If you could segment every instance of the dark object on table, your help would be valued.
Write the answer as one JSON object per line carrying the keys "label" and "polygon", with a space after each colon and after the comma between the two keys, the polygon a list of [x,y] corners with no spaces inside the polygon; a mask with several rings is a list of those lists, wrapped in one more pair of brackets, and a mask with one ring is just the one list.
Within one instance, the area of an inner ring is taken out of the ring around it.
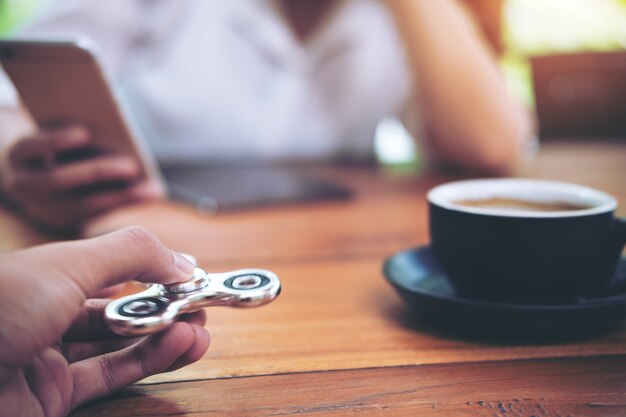
{"label": "dark object on table", "polygon": [[[395,254],[384,263],[384,272],[387,279],[407,304],[418,314],[435,327],[466,336],[472,336],[500,341],[521,340],[536,342],[565,340],[587,337],[615,329],[626,316],[626,290],[610,297],[596,298],[581,298],[574,303],[545,305],[497,303],[466,298],[457,295],[433,258],[430,247],[427,246],[408,250]],[[626,279],[626,258],[622,258],[616,274],[622,280]]]}
{"label": "dark object on table", "polygon": [[226,168],[215,168],[192,165],[191,166],[163,167],[162,171],[170,192],[170,196],[174,199],[195,205],[202,213],[213,213],[217,211],[324,199],[341,199],[350,197],[349,189],[339,184],[320,178],[309,176],[294,169],[260,167],[242,168],[238,167]]}

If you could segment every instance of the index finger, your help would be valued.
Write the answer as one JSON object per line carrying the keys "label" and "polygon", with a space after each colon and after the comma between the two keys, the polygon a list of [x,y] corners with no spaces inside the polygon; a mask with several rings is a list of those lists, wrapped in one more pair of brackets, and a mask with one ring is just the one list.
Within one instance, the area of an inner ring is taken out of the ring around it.
{"label": "index finger", "polygon": [[[25,363],[44,347],[48,346],[64,333],[79,314],[85,300],[102,288],[131,280],[168,284],[188,280],[195,267],[177,253],[168,249],[152,234],[143,228],[133,227],[89,240],[49,244],[4,255],[0,283],[0,305],[12,314],[4,315],[0,332],[0,363]],[[15,293],[29,296],[15,297]]]}
{"label": "index finger", "polygon": [[22,139],[15,144],[9,153],[9,160],[12,165],[17,168],[30,167],[34,162],[50,160],[54,161],[55,155],[61,152],[87,147],[91,144],[91,133],[85,126],[78,124],[73,124],[68,126],[57,128],[44,129],[34,136]]}

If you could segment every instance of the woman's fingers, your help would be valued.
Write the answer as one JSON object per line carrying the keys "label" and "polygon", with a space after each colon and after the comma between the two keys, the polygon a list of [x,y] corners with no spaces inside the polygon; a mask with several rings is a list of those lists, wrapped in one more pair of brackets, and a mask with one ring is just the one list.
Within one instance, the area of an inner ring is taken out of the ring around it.
{"label": "woman's fingers", "polygon": [[113,208],[132,203],[142,201],[154,200],[160,197],[160,189],[155,187],[153,183],[147,181],[143,181],[139,183],[131,185],[121,190],[104,191],[84,196],[79,198],[73,199],[69,198],[65,200],[73,200],[84,213],[88,213],[90,217],[97,214],[107,211]]}
{"label": "woman's fingers", "polygon": [[198,325],[185,323],[176,323],[162,333],[147,337],[135,344],[118,351],[109,353],[89,359],[73,363],[70,367],[75,383],[72,409],[92,399],[110,394],[130,384],[152,375],[165,371],[182,360],[181,367],[200,358],[209,347],[209,334]]}
{"label": "woman's fingers", "polygon": [[2,188],[14,199],[31,218],[42,226],[60,230],[73,230],[89,219],[109,210],[129,203],[160,198],[165,195],[165,187],[157,181],[142,178],[143,172],[139,161],[129,155],[109,154],[98,154],[92,146],[92,133],[79,123],[41,130],[33,137],[26,138],[16,143],[9,152],[9,163],[2,167]]}
{"label": "woman's fingers", "polygon": [[101,183],[116,182],[131,182],[139,177],[141,172],[139,164],[133,157],[121,155],[104,155],[84,160],[60,165],[49,171],[47,177],[43,178],[45,184],[56,194],[66,193],[78,188],[84,188]]}
{"label": "woman's fingers", "polygon": [[122,183],[129,183],[137,179],[140,174],[140,167],[135,159],[129,156],[103,155],[85,160],[54,166],[46,170],[16,170],[5,186],[11,193],[37,201],[45,201],[45,200],[65,197],[75,189],[86,189],[90,186],[96,186],[96,184],[117,182]]}
{"label": "woman's fingers", "polygon": [[92,142],[92,135],[88,128],[79,124],[73,124],[62,127],[44,129],[34,136],[20,140],[13,146],[8,155],[11,165],[17,169],[24,168],[29,168],[38,163],[42,167],[53,164],[57,154],[63,152],[84,148],[90,146]]}
{"label": "woman's fingers", "polygon": [[79,224],[88,219],[118,207],[129,204],[157,199],[161,197],[163,190],[159,185],[149,181],[143,181],[120,190],[102,191],[97,193],[80,196],[73,196],[69,195],[57,197],[50,197],[46,200],[26,203],[26,198],[23,203],[24,208],[30,216],[49,227],[61,229],[70,227]]}

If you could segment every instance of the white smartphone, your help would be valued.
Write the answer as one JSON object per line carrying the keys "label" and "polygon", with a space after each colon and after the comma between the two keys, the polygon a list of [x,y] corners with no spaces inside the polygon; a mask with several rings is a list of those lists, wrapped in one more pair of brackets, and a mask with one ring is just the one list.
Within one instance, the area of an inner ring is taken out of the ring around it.
{"label": "white smartphone", "polygon": [[40,125],[66,120],[79,121],[87,124],[94,132],[94,147],[96,151],[122,153],[133,155],[141,164],[145,177],[161,181],[160,172],[152,155],[136,129],[131,122],[120,98],[115,92],[104,70],[99,62],[94,44],[84,37],[74,40],[38,40],[30,39],[0,39],[0,64],[14,85],[22,101],[35,121]]}

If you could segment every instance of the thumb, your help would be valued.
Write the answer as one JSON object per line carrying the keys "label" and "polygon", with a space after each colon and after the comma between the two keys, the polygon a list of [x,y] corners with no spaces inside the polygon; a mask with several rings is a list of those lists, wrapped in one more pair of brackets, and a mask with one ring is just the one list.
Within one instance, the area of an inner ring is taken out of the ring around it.
{"label": "thumb", "polygon": [[[154,234],[141,227],[133,226],[105,235],[91,239],[69,243],[66,248],[59,247],[59,250],[67,250],[65,257],[69,266],[67,274],[84,292],[87,298],[91,296],[100,289],[131,280],[135,280],[148,283],[159,283],[166,284],[184,281],[191,277],[195,267],[179,253],[172,251],[162,244]],[[67,253],[71,253],[71,259],[67,259]]]}
{"label": "thumb", "polygon": [[141,227],[134,226],[91,239],[67,243],[65,247],[59,249],[65,257],[72,256],[64,262],[68,267],[65,272],[83,291],[87,298],[94,295],[99,289],[132,280],[150,283],[168,284],[188,280],[193,274],[194,266],[182,255],[167,248],[149,231]]}
{"label": "thumb", "polygon": [[28,361],[34,354],[58,339],[75,319],[85,300],[100,289],[130,280],[160,283],[170,283],[183,281],[189,278],[193,272],[194,266],[179,254],[168,249],[151,233],[144,228],[132,227],[93,239],[79,241],[49,244],[9,254],[0,255],[0,303],[5,314],[0,315],[0,363],[10,363]]}

